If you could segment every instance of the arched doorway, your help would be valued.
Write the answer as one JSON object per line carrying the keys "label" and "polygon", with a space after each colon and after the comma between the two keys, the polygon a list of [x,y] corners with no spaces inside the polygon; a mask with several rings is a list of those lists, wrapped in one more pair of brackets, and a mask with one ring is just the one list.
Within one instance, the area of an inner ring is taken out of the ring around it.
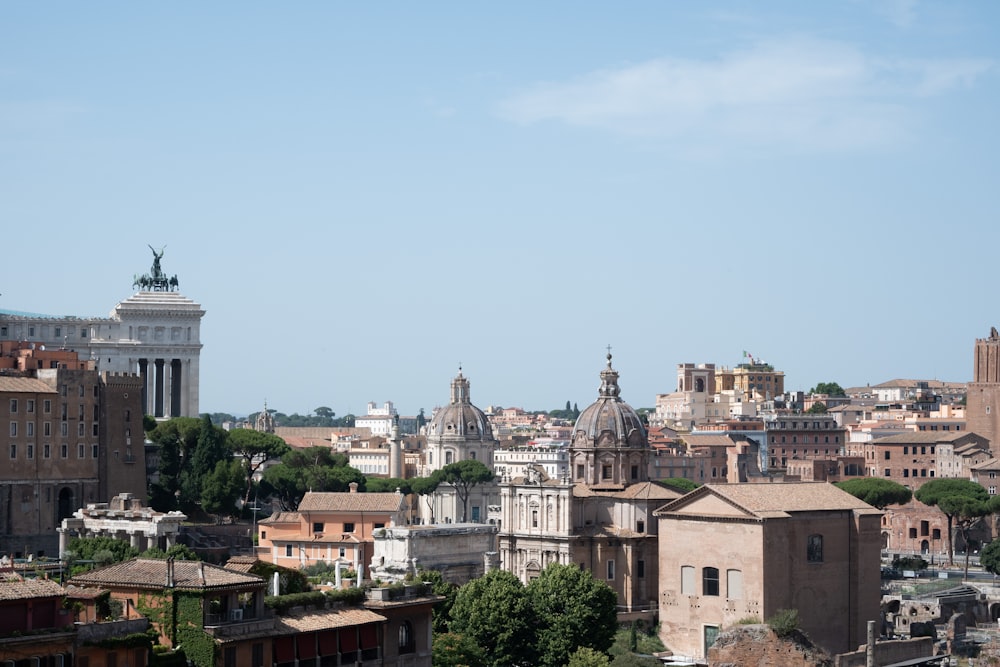
{"label": "arched doorway", "polygon": [[922,556],[923,555],[927,555],[929,552],[929,544],[928,540],[922,540],[920,547]]}
{"label": "arched doorway", "polygon": [[58,512],[57,521],[60,522],[64,519],[72,517],[73,513],[76,509],[76,505],[73,492],[69,487],[64,487],[59,491],[58,500]]}

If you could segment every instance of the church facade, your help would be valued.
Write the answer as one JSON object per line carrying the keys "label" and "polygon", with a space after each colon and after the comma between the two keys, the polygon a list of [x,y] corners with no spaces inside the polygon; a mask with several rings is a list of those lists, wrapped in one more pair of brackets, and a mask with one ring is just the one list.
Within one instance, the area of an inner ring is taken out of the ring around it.
{"label": "church facade", "polygon": [[657,608],[657,522],[652,512],[681,494],[649,481],[647,472],[650,450],[646,430],[636,411],[621,399],[617,372],[612,368],[610,352],[602,374],[598,399],[581,413],[573,430],[567,473],[557,478],[550,477],[541,465],[529,466],[525,475],[500,479],[501,513],[498,541],[500,565],[527,584],[552,562],[584,568],[614,589],[618,597],[618,611],[623,618],[637,618]]}
{"label": "church facade", "polygon": [[[420,476],[426,477],[448,465],[464,460],[477,460],[492,470],[494,466],[494,452],[498,444],[485,413],[471,402],[469,380],[460,371],[451,382],[449,405],[435,411],[426,429],[427,446]],[[463,504],[455,488],[448,484],[441,484],[430,497],[420,499],[420,523],[486,523],[491,507],[497,507],[499,503],[497,484],[490,482],[472,487],[467,502]]]}

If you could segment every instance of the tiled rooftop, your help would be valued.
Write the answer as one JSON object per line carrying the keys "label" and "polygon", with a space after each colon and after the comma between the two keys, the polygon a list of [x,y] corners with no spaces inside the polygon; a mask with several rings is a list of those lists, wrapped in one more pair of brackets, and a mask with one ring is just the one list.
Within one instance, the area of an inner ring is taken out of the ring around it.
{"label": "tiled rooftop", "polygon": [[[167,567],[167,560],[138,558],[115,564],[75,576],[71,580],[72,584],[121,588],[125,586],[162,589],[166,587]],[[240,573],[221,567],[199,561],[174,561],[174,584],[176,588],[191,589],[203,589],[238,586],[254,587],[264,585],[264,580],[254,575]]]}
{"label": "tiled rooftop", "polygon": [[301,513],[315,511],[367,512],[396,512],[400,510],[404,501],[402,494],[392,493],[309,492],[305,494],[297,509]]}

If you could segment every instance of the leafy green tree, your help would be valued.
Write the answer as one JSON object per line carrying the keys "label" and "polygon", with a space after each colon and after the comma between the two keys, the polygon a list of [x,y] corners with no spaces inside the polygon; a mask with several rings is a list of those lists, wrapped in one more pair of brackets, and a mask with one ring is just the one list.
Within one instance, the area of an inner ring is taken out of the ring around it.
{"label": "leafy green tree", "polygon": [[983,548],[980,553],[980,563],[985,570],[995,575],[1000,574],[1000,539],[994,539]]}
{"label": "leafy green tree", "polygon": [[204,511],[217,516],[217,522],[221,523],[221,516],[234,516],[239,513],[236,504],[243,493],[245,480],[243,468],[239,460],[224,460],[218,462],[212,473],[204,477],[201,496],[201,504]]}
{"label": "leafy green tree", "polygon": [[432,667],[484,667],[488,664],[482,648],[471,638],[465,635],[448,632],[434,635],[432,647]]}
{"label": "leafy green tree", "polygon": [[417,494],[426,500],[430,513],[430,523],[435,523],[435,518],[433,512],[433,496],[442,480],[440,471],[435,471],[429,477],[415,478],[409,479],[412,492]]}
{"label": "leafy green tree", "polygon": [[607,667],[611,664],[607,655],[601,652],[585,646],[575,650],[569,657],[566,667]]}
{"label": "leafy green tree", "polygon": [[103,565],[127,560],[136,557],[139,553],[138,549],[132,546],[129,542],[108,537],[94,537],[90,538],[72,537],[67,544],[67,550],[74,554],[75,560],[96,561]]}
{"label": "leafy green tree", "polygon": [[821,414],[826,413],[828,409],[825,403],[820,401],[816,401],[818,402],[813,403],[810,407],[806,412],[808,414]]}
{"label": "leafy green tree", "polygon": [[582,645],[605,653],[614,642],[617,625],[616,605],[617,599],[615,592],[603,582],[594,579],[590,571],[571,565],[551,564],[526,587],[527,596],[535,615],[535,664],[545,667],[561,667],[566,664],[571,653]]}
{"label": "leafy green tree", "polygon": [[396,478],[384,478],[368,477],[366,480],[365,490],[368,492],[389,493],[394,492],[398,489],[403,495],[408,495],[412,493],[411,480]]}
{"label": "leafy green tree", "polygon": [[864,477],[846,480],[835,483],[835,486],[878,509],[883,510],[890,505],[903,505],[910,501],[913,495],[910,489],[896,482],[887,479],[875,477]]}
{"label": "leafy green tree", "polygon": [[181,492],[180,500],[182,509],[189,514],[200,511],[200,505],[204,481],[215,469],[218,462],[230,459],[230,452],[226,444],[227,432],[213,425],[209,416],[205,413],[200,420],[194,449],[184,451],[180,488]]}
{"label": "leafy green tree", "polygon": [[523,586],[515,574],[502,570],[495,570],[460,587],[451,612],[450,630],[467,636],[477,645],[482,648],[485,656],[484,667],[511,667],[534,663],[534,657],[532,653],[534,621],[532,609]]}
{"label": "leafy green tree", "polygon": [[451,611],[458,591],[458,587],[445,580],[440,572],[433,570],[421,570],[418,574],[419,579],[431,585],[431,590],[434,595],[442,596],[444,598],[436,603],[432,611],[432,628],[435,635],[447,632]]}
{"label": "leafy green tree", "polygon": [[923,504],[937,507],[947,517],[949,565],[954,565],[953,536],[953,527],[955,520],[968,521],[972,519],[972,514],[980,509],[987,510],[977,516],[983,516],[988,510],[987,504],[989,497],[985,489],[979,484],[966,479],[954,478],[938,478],[924,484],[915,492],[914,497]]}
{"label": "leafy green tree", "polygon": [[360,490],[364,490],[365,478],[361,472],[348,466],[348,460],[345,455],[332,452],[329,447],[318,446],[302,450],[291,450],[282,457],[282,463],[267,468],[264,473],[261,488],[264,494],[277,500],[285,511],[294,511],[307,491],[328,492],[347,491],[351,482],[358,482]]}
{"label": "leafy green tree", "polygon": [[331,408],[324,406],[314,408],[313,413],[322,418],[333,419],[335,416],[335,412]]}
{"label": "leafy green tree", "polygon": [[286,443],[279,437],[272,434],[260,432],[250,429],[235,429],[229,432],[228,445],[234,456],[241,459],[245,478],[245,491],[243,495],[243,505],[249,504],[254,482],[254,476],[267,462],[280,459],[291,450]]}
{"label": "leafy green tree", "polygon": [[698,483],[684,478],[667,478],[669,479],[657,480],[660,485],[685,493],[692,491],[700,486]]}
{"label": "leafy green tree", "polygon": [[176,560],[195,561],[202,560],[195,551],[186,545],[178,543],[174,543],[165,551],[157,547],[153,547],[139,554],[140,558],[160,559],[164,560],[171,557]]}
{"label": "leafy green tree", "polygon": [[493,471],[481,462],[474,459],[467,459],[444,466],[440,471],[442,481],[451,485],[455,488],[457,497],[462,502],[462,522],[467,521],[468,505],[468,500],[472,490],[477,485],[491,481],[494,477]]}
{"label": "leafy green tree", "polygon": [[811,394],[824,394],[833,397],[843,397],[847,395],[844,390],[837,382],[820,382],[808,392]]}
{"label": "leafy green tree", "polygon": [[164,512],[179,509],[177,505],[182,467],[181,448],[181,442],[176,432],[162,434],[157,443],[159,453],[158,474],[158,481],[150,485],[149,492],[149,502],[151,507],[157,511]]}

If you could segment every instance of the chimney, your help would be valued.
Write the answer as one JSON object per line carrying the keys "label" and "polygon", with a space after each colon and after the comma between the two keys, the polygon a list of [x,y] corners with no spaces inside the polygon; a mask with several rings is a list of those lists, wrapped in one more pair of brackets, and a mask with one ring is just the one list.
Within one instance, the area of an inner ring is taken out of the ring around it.
{"label": "chimney", "polygon": [[350,484],[349,482],[350,493],[357,493],[358,487],[358,483],[356,482],[351,482]]}

